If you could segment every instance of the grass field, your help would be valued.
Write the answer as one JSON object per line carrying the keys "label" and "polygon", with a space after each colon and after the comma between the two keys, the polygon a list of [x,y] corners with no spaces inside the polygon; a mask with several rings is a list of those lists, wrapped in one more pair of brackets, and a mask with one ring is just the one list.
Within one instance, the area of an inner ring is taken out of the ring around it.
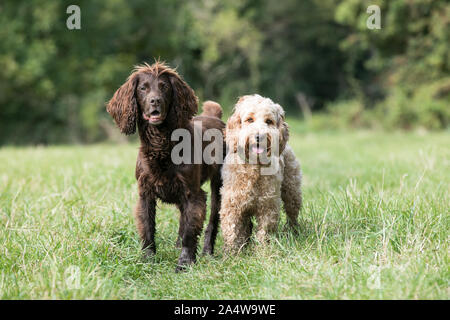
{"label": "grass field", "polygon": [[450,133],[384,133],[362,132],[332,133],[308,133],[292,124],[290,143],[302,163],[303,173],[304,208],[301,214],[302,233],[298,236],[281,232],[266,246],[253,246],[238,256],[228,257],[222,253],[222,238],[219,234],[215,257],[200,257],[197,264],[184,273],[176,274],[174,270],[179,251],[175,247],[179,215],[172,206],[160,204],[157,216],[157,254],[150,262],[142,259],[132,214],[137,195],[134,171],[137,145],[111,145],[36,147],[5,147],[0,149],[0,297],[6,299],[295,299],[449,299],[449,235]]}

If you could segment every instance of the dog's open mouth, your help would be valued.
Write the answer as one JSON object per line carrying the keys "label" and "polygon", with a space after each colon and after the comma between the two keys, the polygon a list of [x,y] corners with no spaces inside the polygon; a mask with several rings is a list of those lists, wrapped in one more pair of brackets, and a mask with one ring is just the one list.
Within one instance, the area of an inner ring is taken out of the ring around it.
{"label": "dog's open mouth", "polygon": [[246,151],[255,155],[259,158],[260,157],[264,158],[270,156],[271,152],[271,148],[270,143],[269,141],[261,141],[257,142],[251,143],[247,149],[249,151]]}
{"label": "dog's open mouth", "polygon": [[162,120],[160,112],[156,110],[155,110],[150,113],[150,116],[148,116],[144,113],[143,115],[144,119],[152,123],[158,123]]}
{"label": "dog's open mouth", "polygon": [[262,154],[265,150],[266,149],[261,146],[257,144],[253,144],[255,145],[252,145],[251,149],[253,153],[258,154]]}

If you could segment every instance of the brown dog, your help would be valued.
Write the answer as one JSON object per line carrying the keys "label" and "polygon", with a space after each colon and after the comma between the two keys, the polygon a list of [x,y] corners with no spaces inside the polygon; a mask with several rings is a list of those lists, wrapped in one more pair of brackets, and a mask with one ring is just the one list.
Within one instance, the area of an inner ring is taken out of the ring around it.
{"label": "brown dog", "polygon": [[[135,211],[136,225],[147,254],[151,255],[155,253],[155,219],[157,198],[167,203],[175,204],[180,212],[180,221],[177,245],[181,244],[182,248],[176,271],[191,263],[195,262],[198,239],[202,229],[206,213],[206,195],[200,186],[207,180],[211,180],[211,212],[209,224],[205,236],[204,253],[212,254],[218,229],[219,218],[221,178],[220,170],[222,161],[208,165],[202,160],[202,164],[184,163],[176,165],[172,162],[171,153],[176,142],[171,141],[171,136],[175,129],[185,129],[194,137],[193,120],[202,122],[202,131],[213,128],[223,130],[225,125],[220,119],[222,112],[221,106],[214,102],[206,102],[203,107],[204,111],[202,115],[193,118],[198,109],[198,100],[193,91],[174,70],[157,61],[154,65],[145,65],[137,67],[127,80],[116,92],[107,105],[107,110],[111,115],[123,134],[134,134],[137,125],[141,143],[136,166],[136,178],[138,182],[139,198]],[[193,150],[194,144],[193,137],[190,142]],[[202,151],[207,144],[202,142]]]}

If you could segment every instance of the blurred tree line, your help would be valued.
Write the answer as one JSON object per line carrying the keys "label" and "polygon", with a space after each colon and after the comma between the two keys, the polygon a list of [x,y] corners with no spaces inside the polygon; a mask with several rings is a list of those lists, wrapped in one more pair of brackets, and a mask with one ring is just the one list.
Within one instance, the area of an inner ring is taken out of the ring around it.
{"label": "blurred tree line", "polygon": [[[450,56],[450,4],[444,0],[392,0],[388,1],[334,0],[247,0],[239,1],[197,0],[189,1],[167,0],[130,0],[76,1],[36,0],[24,1],[2,0],[0,6],[0,144],[25,143],[92,142],[118,137],[118,133],[105,111],[105,103],[126,78],[134,65],[160,58],[178,69],[200,98],[218,100],[229,112],[238,96],[257,92],[280,102],[291,116],[305,116],[321,112],[345,126],[412,128],[419,126],[431,129],[448,128],[450,115]],[[81,30],[68,30],[66,7],[76,3],[81,9]],[[365,24],[369,16],[365,9],[375,3],[381,8],[381,29],[369,30]]]}

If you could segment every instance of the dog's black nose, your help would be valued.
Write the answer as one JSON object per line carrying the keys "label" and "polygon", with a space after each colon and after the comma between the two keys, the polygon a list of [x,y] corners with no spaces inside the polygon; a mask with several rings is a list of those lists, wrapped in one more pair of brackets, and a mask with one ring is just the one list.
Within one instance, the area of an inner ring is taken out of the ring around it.
{"label": "dog's black nose", "polygon": [[153,105],[159,105],[161,102],[161,98],[159,97],[152,97],[150,100],[150,104]]}
{"label": "dog's black nose", "polygon": [[256,134],[255,137],[255,139],[257,143],[262,142],[265,138],[266,137],[265,134]]}

